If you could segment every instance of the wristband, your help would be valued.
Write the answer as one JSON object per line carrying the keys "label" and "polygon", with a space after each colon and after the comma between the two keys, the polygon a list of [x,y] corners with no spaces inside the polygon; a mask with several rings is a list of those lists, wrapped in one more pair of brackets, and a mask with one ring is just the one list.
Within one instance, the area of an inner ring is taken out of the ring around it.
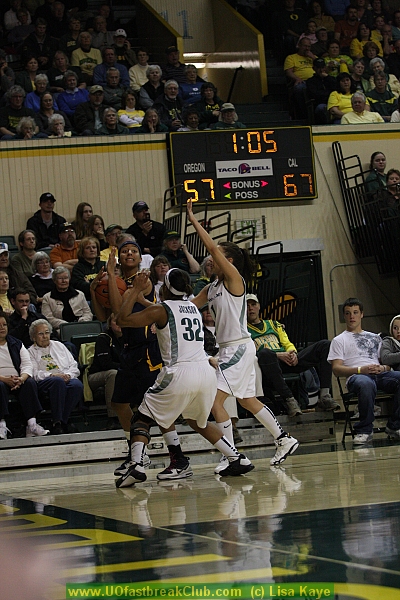
{"label": "wristband", "polygon": [[361,369],[360,365],[357,369],[357,373],[360,374],[361,374]]}

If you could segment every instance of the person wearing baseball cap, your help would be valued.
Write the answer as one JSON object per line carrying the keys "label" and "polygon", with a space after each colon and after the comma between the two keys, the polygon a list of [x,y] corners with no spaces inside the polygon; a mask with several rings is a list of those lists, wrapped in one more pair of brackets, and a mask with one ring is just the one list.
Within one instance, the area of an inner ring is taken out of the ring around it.
{"label": "person wearing baseball cap", "polygon": [[142,250],[142,254],[149,254],[155,257],[160,253],[165,232],[165,226],[161,223],[151,220],[148,204],[144,201],[136,201],[132,207],[132,211],[135,221],[126,231],[126,233],[133,235]]}
{"label": "person wearing baseball cap", "polygon": [[116,54],[116,59],[118,63],[126,67],[128,71],[132,67],[137,63],[137,57],[135,51],[131,48],[131,44],[127,38],[127,34],[125,30],[119,27],[114,33],[112,48],[113,48]]}
{"label": "person wearing baseball cap", "polygon": [[104,111],[107,107],[104,103],[104,91],[102,86],[98,84],[90,86],[89,93],[89,100],[78,105],[75,111],[74,122],[75,120],[75,129],[82,135],[95,135],[100,130],[103,125],[103,119]]}
{"label": "person wearing baseball cap", "polygon": [[59,227],[59,244],[51,250],[50,255],[51,264],[53,268],[63,266],[67,268],[72,272],[73,267],[78,261],[78,250],[79,244],[76,240],[76,234],[75,227],[72,223],[66,222]]}
{"label": "person wearing baseball cap", "polygon": [[110,224],[105,230],[105,240],[109,246],[100,252],[100,260],[107,262],[112,248],[116,248],[116,258],[118,258],[118,252],[117,248],[116,241],[117,236],[121,233],[123,229],[121,225],[115,224]]}
{"label": "person wearing baseball cap", "polygon": [[28,219],[26,229],[32,230],[35,234],[36,238],[36,249],[38,250],[51,247],[59,243],[59,237],[60,227],[65,223],[66,219],[54,212],[54,204],[56,200],[54,196],[51,192],[45,192],[40,196],[39,203],[40,209],[34,213],[34,215]]}
{"label": "person wearing baseball cap", "polygon": [[313,65],[314,75],[306,81],[307,98],[313,99],[314,120],[316,124],[326,124],[330,122],[328,119],[327,104],[330,94],[337,89],[337,85],[336,78],[328,75],[326,61],[322,58],[317,58],[313,60]]}
{"label": "person wearing baseball cap", "polygon": [[200,266],[198,262],[188,250],[186,244],[182,243],[180,233],[175,230],[167,230],[164,235],[163,245],[161,253],[165,257],[166,257],[172,268],[178,268],[189,273],[198,273],[200,270]]}
{"label": "person wearing baseball cap", "polygon": [[260,318],[260,303],[256,294],[246,294],[247,310],[247,328],[255,344],[258,361],[262,374],[263,382],[267,382],[279,395],[289,417],[293,417],[302,414],[301,409],[291,390],[285,381],[284,374],[301,373],[313,367],[317,369],[320,382],[320,390],[318,404],[321,410],[330,411],[340,408],[339,404],[331,397],[330,392],[332,373],[332,367],[327,361],[330,345],[329,340],[322,340],[314,343],[299,351],[289,339],[283,325],[276,320],[264,320]]}
{"label": "person wearing baseball cap", "polygon": [[318,26],[315,33],[317,40],[316,42],[312,44],[311,48],[311,52],[317,57],[321,57],[327,54],[328,38],[328,32],[325,26]]}
{"label": "person wearing baseball cap", "polygon": [[239,122],[235,107],[232,103],[227,102],[222,104],[217,122],[210,125],[210,129],[229,129],[246,128],[246,125],[240,122]]}
{"label": "person wearing baseball cap", "polygon": [[186,82],[186,79],[184,69],[186,65],[180,62],[180,53],[176,45],[171,45],[166,48],[166,56],[167,62],[163,67],[162,80],[165,82],[169,80],[175,80],[178,84]]}

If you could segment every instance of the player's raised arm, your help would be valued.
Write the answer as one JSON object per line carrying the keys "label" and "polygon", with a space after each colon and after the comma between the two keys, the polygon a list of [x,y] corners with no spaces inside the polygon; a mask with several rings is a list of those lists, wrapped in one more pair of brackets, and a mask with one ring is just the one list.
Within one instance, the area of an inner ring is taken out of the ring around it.
{"label": "player's raised arm", "polygon": [[214,266],[217,265],[216,274],[218,275],[217,270],[221,272],[226,283],[226,286],[232,294],[239,295],[243,294],[244,288],[242,277],[231,261],[226,257],[221,249],[197,220],[193,213],[192,206],[192,200],[187,200],[187,215],[189,220],[195,229],[204,245],[213,258]]}

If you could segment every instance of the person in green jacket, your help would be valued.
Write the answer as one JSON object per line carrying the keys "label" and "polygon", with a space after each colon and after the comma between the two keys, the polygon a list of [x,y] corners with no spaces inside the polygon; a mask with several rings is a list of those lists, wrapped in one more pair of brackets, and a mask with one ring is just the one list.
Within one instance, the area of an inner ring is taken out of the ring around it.
{"label": "person in green jacket", "polygon": [[210,125],[210,129],[216,130],[221,129],[233,129],[246,128],[246,125],[240,122],[239,122],[237,113],[234,105],[230,103],[225,103],[221,106],[219,118],[218,122],[214,123]]}
{"label": "person in green jacket", "polygon": [[329,392],[331,381],[332,371],[331,366],[327,361],[330,345],[329,340],[321,340],[310,345],[298,352],[296,348],[289,339],[282,324],[273,320],[264,320],[260,318],[260,302],[255,294],[246,294],[247,306],[247,324],[248,330],[255,344],[259,366],[263,375],[263,379],[268,382],[281,397],[290,417],[296,416],[302,412],[292,392],[285,382],[283,373],[301,373],[313,367],[317,369],[320,380],[320,392],[318,404],[321,409],[326,411],[339,409],[340,405],[332,398]]}

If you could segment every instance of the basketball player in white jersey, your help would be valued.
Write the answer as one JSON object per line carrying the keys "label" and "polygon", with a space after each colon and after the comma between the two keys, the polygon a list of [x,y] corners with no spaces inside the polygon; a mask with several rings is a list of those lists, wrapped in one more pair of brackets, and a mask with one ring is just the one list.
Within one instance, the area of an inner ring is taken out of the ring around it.
{"label": "basketball player in white jersey", "polygon": [[[222,476],[243,474],[255,468],[243,454],[239,454],[234,445],[227,440],[213,424],[207,422],[214,400],[217,382],[214,368],[209,364],[209,358],[205,352],[201,314],[196,306],[185,298],[191,295],[190,276],[185,272],[177,268],[167,271],[161,292],[164,302],[149,307],[139,313],[132,313],[132,309],[140,294],[148,286],[148,276],[144,273],[137,275],[133,283],[133,288],[125,293],[124,302],[117,316],[117,323],[122,327],[144,327],[156,324],[156,333],[164,365],[154,385],[148,389],[138,410],[132,418],[130,439],[131,443],[131,463],[126,472],[116,483],[117,487],[128,487],[147,480],[143,464],[146,444],[150,441],[149,431],[152,424],[157,423],[164,435],[168,431],[175,436],[174,423],[181,413],[189,425],[214,445],[226,458],[225,468],[218,474]],[[178,478],[192,475],[188,459],[183,456],[180,446],[176,446],[176,453],[172,460],[172,466]],[[161,472],[157,477],[163,479]]]}
{"label": "basketball player in white jersey", "polygon": [[[191,200],[187,202],[187,216],[213,259],[213,271],[217,278],[213,283],[206,287],[191,301],[199,308],[208,302],[209,307],[215,321],[217,343],[220,347],[217,392],[212,410],[216,423],[222,433],[233,443],[232,424],[223,405],[226,398],[230,395],[235,396],[241,405],[255,416],[268,430],[275,440],[276,450],[275,456],[270,461],[270,465],[278,465],[297,449],[299,442],[283,430],[271,411],[255,397],[255,348],[247,328],[246,282],[250,281],[254,268],[248,252],[231,242],[221,242],[218,246],[196,219],[193,213]],[[224,456],[214,471],[220,474],[225,467],[226,462]]]}

